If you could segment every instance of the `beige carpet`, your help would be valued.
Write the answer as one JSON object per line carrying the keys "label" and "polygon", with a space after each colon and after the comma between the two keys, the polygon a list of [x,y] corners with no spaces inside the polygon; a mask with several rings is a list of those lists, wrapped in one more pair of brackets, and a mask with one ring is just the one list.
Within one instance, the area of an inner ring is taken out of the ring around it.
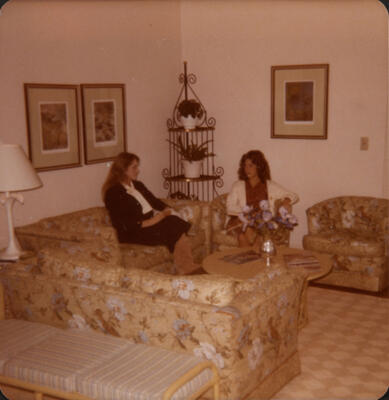
{"label": "beige carpet", "polygon": [[302,373],[275,395],[273,400],[376,400],[383,396],[389,386],[389,299],[313,287],[309,287],[308,292],[308,310],[309,320],[308,325],[299,333],[299,346],[302,368]]}

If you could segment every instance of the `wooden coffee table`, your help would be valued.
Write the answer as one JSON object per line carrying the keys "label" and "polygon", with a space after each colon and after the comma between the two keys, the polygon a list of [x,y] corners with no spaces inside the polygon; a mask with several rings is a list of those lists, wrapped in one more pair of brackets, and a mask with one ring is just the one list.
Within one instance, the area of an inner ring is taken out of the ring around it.
{"label": "wooden coffee table", "polygon": [[[284,268],[293,273],[303,276],[305,281],[301,295],[299,315],[299,329],[306,325],[308,321],[307,310],[307,289],[309,281],[325,276],[331,271],[332,265],[330,256],[316,252],[282,246],[277,248],[277,255],[270,257],[261,257],[256,260],[251,248],[234,248],[213,253],[207,256],[203,261],[203,267],[206,272],[210,274],[216,274],[227,275],[237,279],[247,279],[252,278],[265,270],[269,267],[275,266]],[[291,266],[292,260],[296,263],[307,263],[303,265]],[[289,257],[289,265],[285,260]]]}

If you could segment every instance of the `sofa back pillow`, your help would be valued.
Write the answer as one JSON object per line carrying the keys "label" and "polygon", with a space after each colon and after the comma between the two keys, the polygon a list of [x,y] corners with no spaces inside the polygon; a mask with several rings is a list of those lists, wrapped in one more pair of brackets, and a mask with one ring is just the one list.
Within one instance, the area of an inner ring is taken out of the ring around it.
{"label": "sofa back pillow", "polygon": [[121,286],[127,288],[145,292],[150,294],[186,300],[219,306],[223,306],[227,305],[234,299],[236,282],[233,278],[219,275],[191,275],[185,276],[169,275],[151,271],[147,271],[133,268],[135,269],[123,269],[123,273],[121,279]]}
{"label": "sofa back pillow", "polygon": [[64,242],[62,248],[57,248],[45,249],[40,252],[39,263],[42,273],[60,279],[69,279],[88,284],[103,285],[115,287],[119,286],[122,273],[122,268],[119,260],[121,259],[120,250],[116,247],[110,246],[105,243],[100,244],[95,242],[85,242],[81,244],[71,244]]}

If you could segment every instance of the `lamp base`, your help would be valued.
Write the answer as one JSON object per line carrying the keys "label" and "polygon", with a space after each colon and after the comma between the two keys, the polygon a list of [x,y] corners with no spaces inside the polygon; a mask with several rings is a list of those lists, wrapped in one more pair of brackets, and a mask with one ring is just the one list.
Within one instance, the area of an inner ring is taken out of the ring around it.
{"label": "lamp base", "polygon": [[12,213],[12,208],[15,201],[19,201],[22,205],[24,201],[23,196],[19,193],[12,193],[6,192],[5,194],[1,193],[0,196],[0,204],[4,205],[6,210],[8,222],[9,242],[8,247],[0,253],[0,259],[7,261],[16,261],[23,255],[23,251],[18,241],[14,231]]}
{"label": "lamp base", "polygon": [[27,259],[35,256],[35,252],[28,250],[21,250],[16,252],[12,252],[8,251],[11,250],[8,248],[6,249],[2,248],[4,249],[0,249],[0,262],[18,262],[16,261]]}
{"label": "lamp base", "polygon": [[16,262],[17,261],[21,258],[23,257],[24,253],[23,251],[14,251],[11,249],[8,248],[0,252],[0,261]]}

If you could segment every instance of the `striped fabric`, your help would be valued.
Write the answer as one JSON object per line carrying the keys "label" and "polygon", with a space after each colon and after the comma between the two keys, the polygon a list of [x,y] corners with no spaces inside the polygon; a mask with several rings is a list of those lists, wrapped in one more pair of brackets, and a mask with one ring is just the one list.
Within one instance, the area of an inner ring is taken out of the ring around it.
{"label": "striped fabric", "polygon": [[3,371],[4,363],[11,357],[16,355],[31,346],[36,344],[52,335],[59,330],[55,328],[42,324],[19,320],[8,319],[10,320],[0,320],[0,372]]}
{"label": "striped fabric", "polygon": [[83,330],[72,330],[66,331],[58,330],[55,336],[51,336],[45,339],[38,344],[31,347],[18,354],[5,363],[3,370],[5,376],[11,377],[61,390],[70,391],[76,391],[76,383],[75,376],[85,370],[94,368],[105,364],[105,362],[123,352],[128,345],[128,341],[114,337]]}
{"label": "striped fabric", "polygon": [[[161,399],[162,395],[169,385],[175,381],[186,372],[203,360],[186,354],[177,353],[159,348],[138,344],[129,344],[126,350],[119,355],[113,356],[110,360],[96,368],[90,368],[76,377],[77,391],[87,396],[100,400],[148,400]],[[207,369],[178,390],[172,398],[176,400],[187,398],[212,378],[212,372]]]}

